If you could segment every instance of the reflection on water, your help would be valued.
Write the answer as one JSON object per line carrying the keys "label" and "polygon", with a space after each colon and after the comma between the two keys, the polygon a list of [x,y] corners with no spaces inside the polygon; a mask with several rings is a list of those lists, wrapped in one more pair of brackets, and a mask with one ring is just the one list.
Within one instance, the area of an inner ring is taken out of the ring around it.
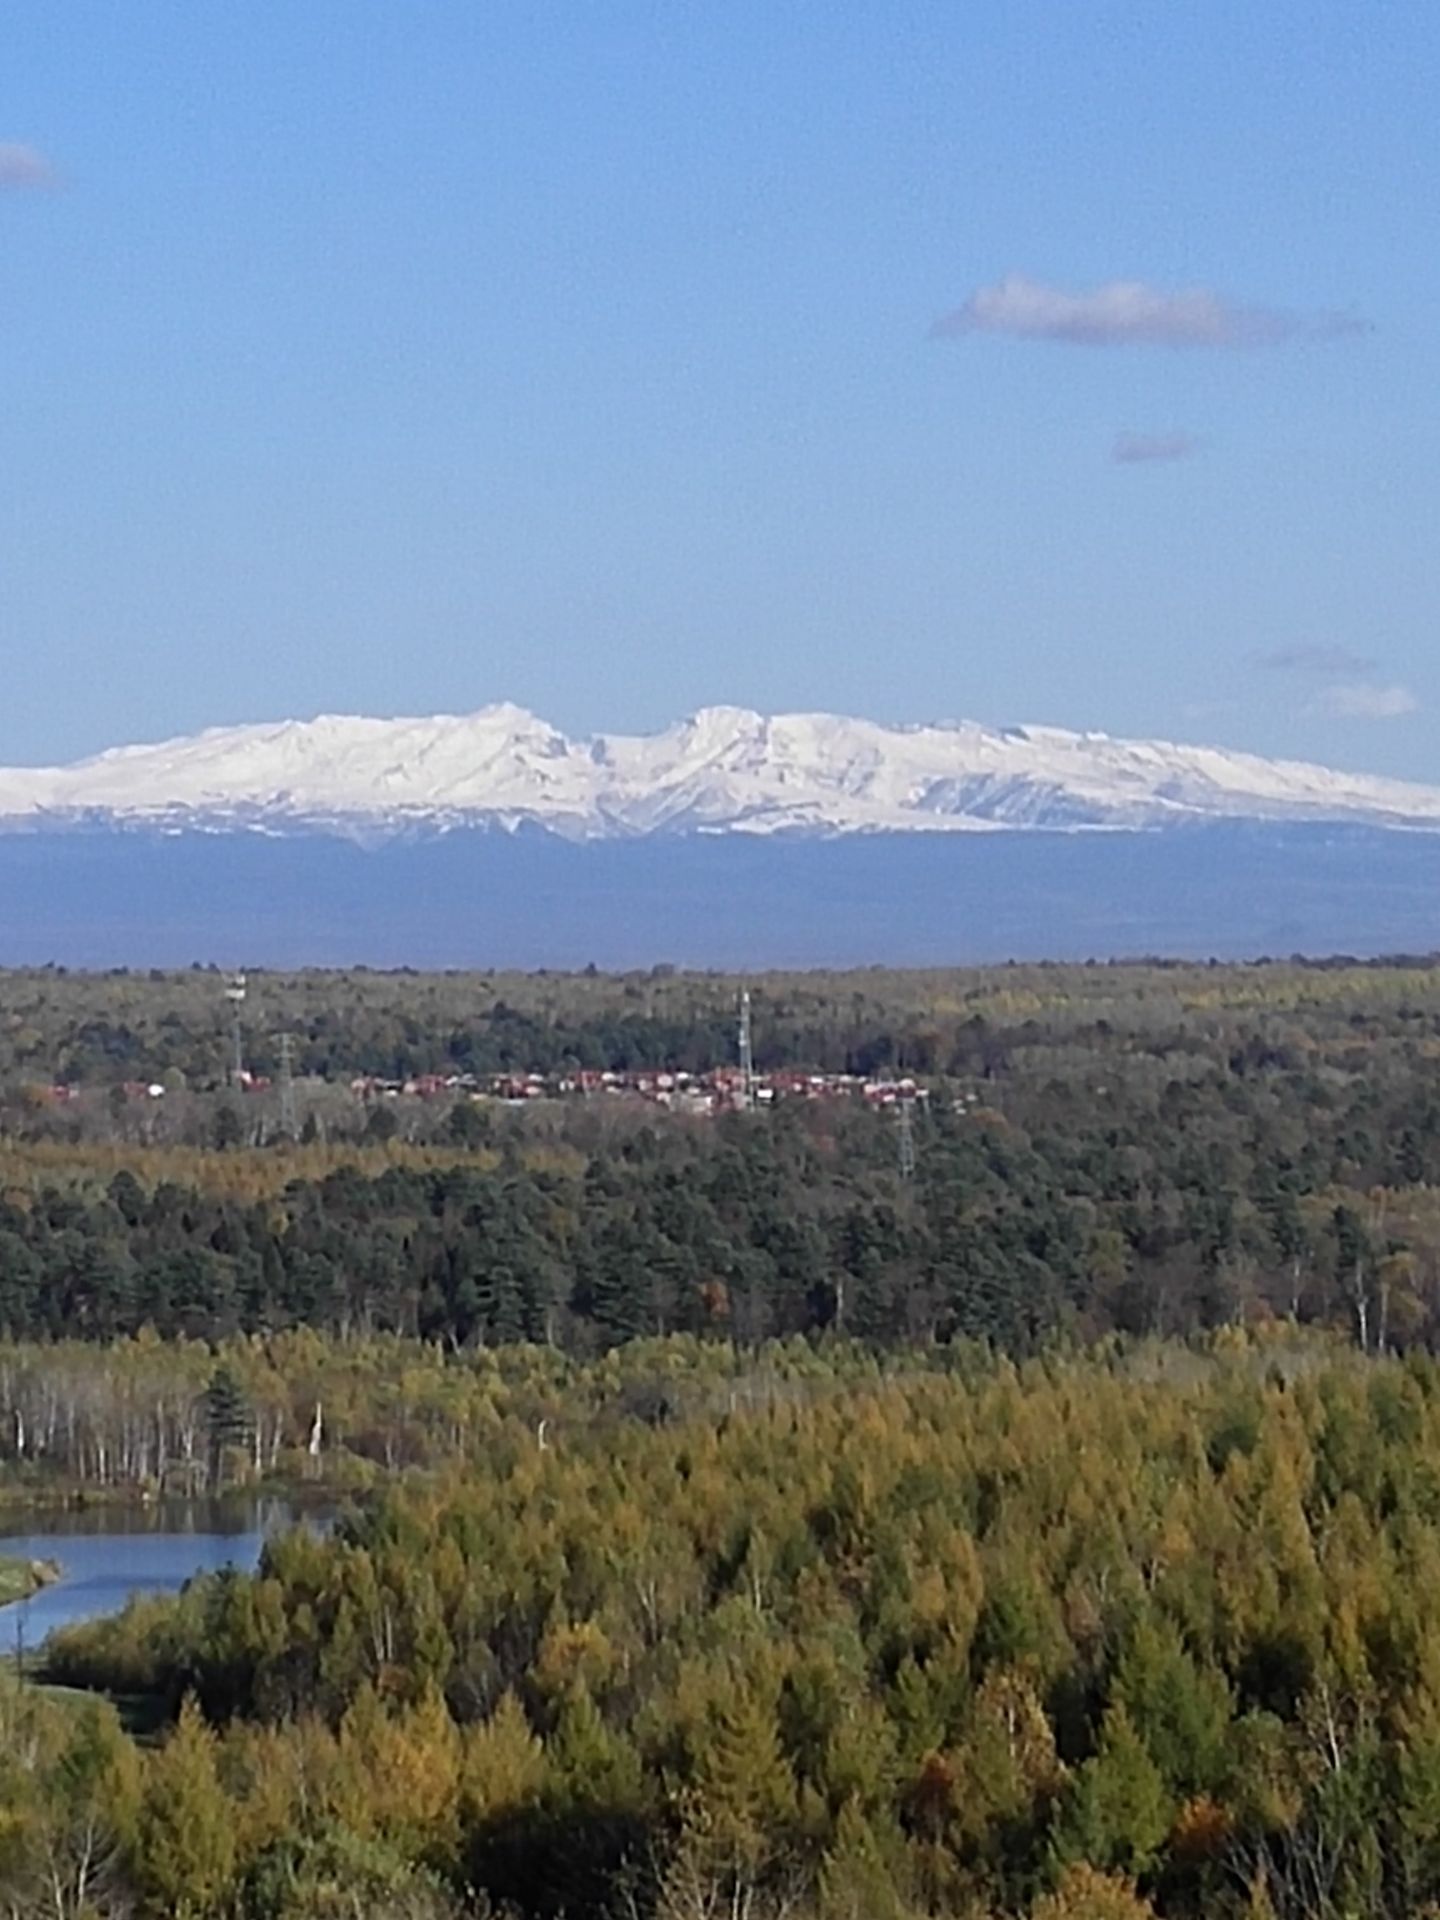
{"label": "reflection on water", "polygon": [[62,1569],[62,1579],[26,1600],[0,1609],[0,1652],[36,1648],[57,1628],[118,1611],[133,1593],[175,1593],[196,1573],[232,1566],[253,1571],[266,1536],[291,1524],[299,1517],[290,1503],[273,1499],[159,1502],[147,1508],[97,1508],[84,1511],[26,1514],[23,1533],[8,1531],[0,1518],[0,1557],[56,1561]]}

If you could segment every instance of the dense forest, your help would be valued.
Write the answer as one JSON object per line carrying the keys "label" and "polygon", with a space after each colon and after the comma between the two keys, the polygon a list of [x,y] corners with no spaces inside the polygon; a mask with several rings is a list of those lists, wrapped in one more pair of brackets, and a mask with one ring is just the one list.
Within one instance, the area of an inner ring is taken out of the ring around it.
{"label": "dense forest", "polygon": [[1020,1352],[1056,1332],[1167,1331],[1213,1326],[1263,1308],[1351,1326],[1362,1344],[1408,1342],[1435,1331],[1440,1220],[1425,1178],[1440,1155],[1439,1106],[1418,1072],[1386,1097],[1372,1082],[1313,1107],[1314,1082],[1212,1074],[1114,1097],[1098,1112],[1052,1083],[1029,1102],[918,1115],[915,1177],[900,1178],[892,1116],[818,1104],[693,1124],[636,1115],[609,1127],[577,1107],[537,1130],[529,1113],[490,1145],[302,1175],[280,1154],[210,1173],[202,1161],[152,1158],[107,1174],[86,1156],[0,1155],[0,1325],[13,1336],[106,1338],[140,1331],[213,1338],[306,1325],[333,1332],[392,1330],[459,1346],[532,1340],[586,1352],[644,1334],[704,1330],[749,1344],[768,1335],[835,1330],[880,1340],[985,1336]]}
{"label": "dense forest", "polygon": [[44,1662],[0,1683],[0,1914],[90,1920],[512,1917],[516,1920],[1359,1920],[1419,1920],[1440,1906],[1440,967],[1275,964],[770,977],[749,981],[757,1068],[915,1078],[913,1098],[786,1094],[748,1111],[677,1112],[633,1089],[509,1102],[466,1082],[493,1070],[711,1068],[735,1061],[737,981],[714,976],[255,976],[246,984],[246,1059],[267,1075],[279,1031],[295,1035],[294,1110],[280,1126],[275,1089],[236,1083],[222,976],[0,974],[0,1501],[143,1498],[273,1484],[346,1504],[336,1525],[272,1540],[258,1576],[217,1575],[51,1642]]}
{"label": "dense forest", "polygon": [[626,1366],[714,1387],[714,1400],[644,1417],[620,1410],[609,1359],[574,1374],[575,1412],[561,1430],[538,1433],[499,1395],[485,1467],[397,1483],[321,1537],[301,1529],[271,1543],[257,1577],[212,1576],[54,1643],[49,1678],[169,1702],[176,1723],[159,1744],[135,1746],[108,1708],[29,1686],[2,1696],[0,1883],[14,1913],[279,1916],[458,1913],[666,1920],[1031,1915],[1033,1920],[1424,1915],[1440,1892],[1440,1371],[1430,1359],[1377,1360],[1296,1333],[1224,1334],[1207,1349],[1148,1344],[1093,1359],[993,1363],[972,1352],[882,1368],[857,1349],[755,1355],[766,1390],[732,1405],[733,1364],[720,1349],[681,1342],[631,1350]]}
{"label": "dense forest", "polygon": [[[274,1073],[279,1033],[295,1035],[297,1072],[325,1080],[558,1066],[706,1068],[734,1060],[736,995],[743,983],[753,992],[757,1065],[991,1075],[1027,1051],[1074,1045],[1101,1056],[1137,1046],[1160,1062],[1205,1049],[1334,1046],[1361,1038],[1424,1042],[1440,1039],[1440,965],[1432,958],[1371,963],[1286,961],[1222,966],[1176,962],[728,975],[688,973],[661,966],[642,973],[443,973],[352,971],[250,972],[243,1015],[246,1058],[261,1072]],[[223,1085],[231,1059],[231,1013],[224,974],[211,966],[182,972],[80,973],[58,968],[0,971],[0,1088],[158,1080],[170,1073],[192,1089]]]}
{"label": "dense forest", "polygon": [[122,1080],[63,1099],[16,1078],[0,1106],[0,1330],[19,1338],[266,1334],[302,1325],[338,1333],[392,1331],[460,1347],[531,1340],[584,1355],[633,1337],[691,1330],[735,1341],[841,1332],[880,1342],[982,1337],[1020,1353],[1057,1334],[1182,1333],[1266,1313],[1343,1327],[1367,1349],[1434,1339],[1440,1293],[1440,968],[1017,968],[984,975],[800,976],[754,983],[756,1062],[913,1070],[926,1097],[913,1102],[914,1171],[900,1163],[897,1114],[858,1098],[780,1099],[763,1111],[687,1117],[626,1096],[510,1104],[465,1095],[377,1100],[351,1092],[349,1074],[370,1060],[467,1058],[713,1061],[733,1050],[734,983],[704,978],[526,977],[481,1005],[478,984],[458,976],[302,976],[253,991],[333,996],[331,1079],[296,1084],[297,1139],[256,1133],[266,1099],[205,1080],[224,1056],[226,1007],[215,976],[0,976],[9,1047],[66,1072],[101,1071],[117,1033],[128,1037],[109,1070],[176,1075],[173,1094],[132,1098]]}

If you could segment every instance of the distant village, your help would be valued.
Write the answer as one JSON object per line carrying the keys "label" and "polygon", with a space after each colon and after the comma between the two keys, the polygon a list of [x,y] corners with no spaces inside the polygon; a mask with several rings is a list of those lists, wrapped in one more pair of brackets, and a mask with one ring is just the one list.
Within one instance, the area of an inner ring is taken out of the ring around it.
{"label": "distant village", "polygon": [[702,1073],[656,1069],[629,1071],[575,1070],[557,1073],[511,1072],[479,1077],[471,1075],[420,1076],[399,1082],[360,1077],[351,1082],[352,1091],[365,1100],[402,1096],[453,1100],[468,1097],[517,1105],[536,1100],[625,1098],[643,1100],[675,1111],[703,1115],[770,1105],[779,1100],[819,1100],[860,1099],[875,1107],[927,1099],[927,1091],[912,1078],[880,1079],[844,1074],[812,1073],[797,1069],[747,1075],[738,1066],[724,1066]]}
{"label": "distant village", "polygon": [[[736,1059],[699,1072],[676,1068],[593,1069],[574,1066],[546,1071],[511,1069],[490,1073],[426,1073],[393,1078],[365,1074],[326,1084],[337,1088],[346,1084],[353,1099],[370,1108],[392,1101],[499,1103],[511,1107],[546,1101],[623,1101],[647,1103],[680,1114],[702,1117],[770,1108],[781,1102],[859,1101],[872,1108],[908,1111],[929,1099],[929,1091],[913,1077],[813,1071],[795,1067],[766,1071],[754,1066],[750,992],[742,988],[737,1001]],[[246,1065],[242,1013],[247,997],[247,976],[238,972],[225,978],[232,1050],[227,1086],[244,1096],[277,1092],[287,1113],[286,1130],[294,1131],[294,1098],[301,1078],[294,1073],[294,1035],[278,1035],[280,1063],[277,1076],[257,1073]],[[124,1102],[162,1102],[173,1088],[164,1081],[126,1081],[116,1091]],[[51,1102],[64,1103],[77,1098],[80,1088],[57,1084],[46,1091]]]}
{"label": "distant village", "polygon": [[[470,1074],[428,1074],[399,1079],[357,1075],[348,1083],[351,1094],[367,1104],[393,1099],[454,1102],[466,1100],[521,1105],[537,1101],[623,1099],[646,1102],[680,1113],[703,1116],[770,1106],[780,1101],[859,1100],[876,1109],[928,1101],[928,1089],[911,1077],[881,1078],[793,1069],[746,1074],[737,1066],[721,1066],[704,1073],[659,1069],[635,1070],[508,1071],[486,1076]],[[125,1082],[122,1089],[128,1100],[163,1100],[168,1090],[161,1082]],[[243,1070],[233,1080],[241,1093],[259,1095],[274,1090],[273,1078]],[[76,1097],[80,1089],[59,1084],[47,1090],[52,1099],[60,1103]]]}

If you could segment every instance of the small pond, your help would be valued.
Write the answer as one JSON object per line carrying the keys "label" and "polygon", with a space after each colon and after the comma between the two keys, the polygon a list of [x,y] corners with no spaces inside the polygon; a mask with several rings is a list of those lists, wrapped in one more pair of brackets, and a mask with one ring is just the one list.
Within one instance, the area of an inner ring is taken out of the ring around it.
{"label": "small pond", "polygon": [[196,1573],[231,1567],[253,1571],[267,1536],[294,1523],[299,1516],[290,1503],[270,1498],[161,1502],[146,1508],[124,1506],[0,1516],[0,1557],[58,1562],[63,1577],[28,1599],[0,1609],[0,1656],[38,1647],[57,1628],[119,1611],[133,1593],[175,1593]]}

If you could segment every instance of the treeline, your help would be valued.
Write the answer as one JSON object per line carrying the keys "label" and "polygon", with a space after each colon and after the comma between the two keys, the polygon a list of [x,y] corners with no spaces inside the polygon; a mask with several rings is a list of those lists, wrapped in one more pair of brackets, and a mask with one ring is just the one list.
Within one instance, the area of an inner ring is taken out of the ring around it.
{"label": "treeline", "polygon": [[65,1635],[52,1649],[53,1674],[83,1686],[157,1690],[180,1715],[169,1741],[142,1754],[108,1720],[12,1704],[0,1760],[8,1816],[0,1879],[14,1901],[43,1873],[69,1887],[84,1859],[95,1913],[273,1916],[515,1912],[526,1920],[907,1919],[1030,1914],[1033,1920],[1421,1919],[1440,1892],[1440,1367],[1227,1335],[1211,1352],[1155,1347],[1106,1359],[851,1376],[757,1408],[572,1427],[499,1449],[490,1473],[392,1492],[323,1539],[297,1532],[271,1544],[257,1577],[202,1577],[183,1595]]}
{"label": "treeline", "polygon": [[902,1369],[958,1369],[975,1362],[975,1352],[958,1347],[881,1355],[855,1343],[793,1341],[742,1354],[716,1342],[679,1338],[615,1348],[601,1365],[587,1365],[548,1347],[452,1348],[382,1336],[335,1341],[306,1330],[223,1341],[161,1340],[152,1333],[113,1342],[0,1343],[0,1501],[75,1492],[210,1493],[272,1481],[333,1492],[370,1487],[397,1470],[490,1469],[531,1450],[539,1438],[558,1443],[578,1429],[595,1435],[632,1421],[654,1424],[797,1403]]}
{"label": "treeline", "polygon": [[[339,1333],[394,1332],[459,1348],[529,1341],[580,1353],[676,1330],[752,1345],[766,1337],[842,1333],[878,1342],[981,1338],[1020,1353],[1058,1334],[1189,1332],[1264,1313],[1345,1326],[1363,1347],[1409,1345],[1440,1332],[1440,1213],[1428,1183],[1440,1173],[1440,1105],[1427,1077],[1358,1077],[1343,1088],[1304,1076],[1125,1077],[1120,1063],[1106,1104],[1062,1084],[916,1116],[916,1174],[901,1178],[894,1117],[854,1102],[789,1104],[774,1112],[693,1123],[639,1112],[612,1126],[581,1107],[557,1109],[546,1130],[502,1126],[489,1147],[451,1148],[447,1165],[399,1158],[379,1172],[352,1165],[279,1184],[284,1157],[252,1156],[253,1198],[231,1171],[212,1193],[202,1160],[188,1159],[189,1181],[91,1173],[80,1154],[62,1183],[45,1162],[28,1186],[0,1190],[0,1327],[12,1337],[113,1339],[149,1328],[163,1336],[213,1340],[303,1326]],[[485,1121],[462,1105],[454,1137]]]}
{"label": "treeline", "polygon": [[[757,1066],[996,1077],[1015,1070],[1015,1053],[1078,1046],[1103,1054],[1131,1045],[1162,1058],[1250,1052],[1252,1069],[1275,1055],[1296,1061],[1343,1054],[1360,1042],[1434,1043],[1440,1036],[1440,966],[1432,959],[1379,964],[1282,962],[1225,967],[1174,963],[754,975],[742,982],[751,989]],[[656,969],[638,974],[299,972],[250,974],[241,1020],[245,1061],[259,1073],[275,1073],[280,1032],[294,1036],[296,1073],[326,1080],[533,1069],[669,1067],[700,1071],[734,1062],[739,977]],[[232,1060],[231,1007],[218,969],[181,972],[78,974],[59,969],[0,971],[0,1092],[59,1084],[98,1086],[151,1080],[202,1089],[224,1086]]]}

